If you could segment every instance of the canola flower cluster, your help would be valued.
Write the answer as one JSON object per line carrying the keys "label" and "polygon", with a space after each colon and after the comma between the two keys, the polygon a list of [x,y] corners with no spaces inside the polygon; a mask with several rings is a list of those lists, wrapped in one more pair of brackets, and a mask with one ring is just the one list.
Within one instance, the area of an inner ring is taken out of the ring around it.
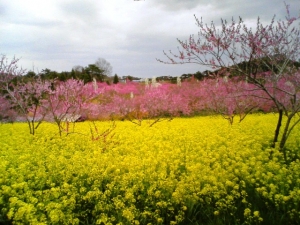
{"label": "canola flower cluster", "polygon": [[[90,122],[76,123],[73,133],[59,137],[55,124],[43,123],[35,136],[27,135],[27,127],[26,123],[0,124],[0,221],[10,221],[14,224],[120,224],[272,224],[297,224],[300,220],[300,162],[296,160],[288,165],[283,163],[283,157],[277,149],[269,148],[277,118],[277,114],[254,114],[247,117],[244,122],[231,125],[219,116],[213,116],[186,118],[177,118],[172,121],[163,121],[150,128],[146,122],[141,126],[136,126],[129,122],[119,121],[110,136],[92,141]],[[287,146],[293,152],[300,151],[299,127],[292,133]],[[97,129],[101,134],[111,126],[110,122],[96,122]]]}

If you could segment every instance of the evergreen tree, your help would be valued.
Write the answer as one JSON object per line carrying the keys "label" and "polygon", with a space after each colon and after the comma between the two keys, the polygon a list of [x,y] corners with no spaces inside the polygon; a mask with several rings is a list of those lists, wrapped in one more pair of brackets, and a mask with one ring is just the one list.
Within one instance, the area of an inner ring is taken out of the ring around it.
{"label": "evergreen tree", "polygon": [[113,80],[114,85],[115,84],[119,83],[119,78],[117,74],[115,74]]}

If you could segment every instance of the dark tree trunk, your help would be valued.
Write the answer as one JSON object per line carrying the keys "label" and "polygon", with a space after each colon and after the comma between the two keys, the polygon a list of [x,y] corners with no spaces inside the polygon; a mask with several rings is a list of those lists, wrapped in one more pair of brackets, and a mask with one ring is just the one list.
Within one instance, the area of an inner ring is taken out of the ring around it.
{"label": "dark tree trunk", "polygon": [[275,133],[272,145],[270,146],[274,148],[276,143],[277,141],[278,143],[278,138],[282,122],[283,115],[283,111],[281,108],[279,111],[279,116],[276,129],[275,132]]}

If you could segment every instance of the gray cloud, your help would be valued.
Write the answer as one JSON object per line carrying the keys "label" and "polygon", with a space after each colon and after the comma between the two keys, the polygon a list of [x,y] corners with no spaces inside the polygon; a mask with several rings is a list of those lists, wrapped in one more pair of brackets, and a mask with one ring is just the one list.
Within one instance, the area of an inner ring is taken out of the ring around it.
{"label": "gray cloud", "polygon": [[[247,0],[192,0],[188,1],[178,0],[147,0],[143,1],[121,0],[98,1],[94,0],[83,1],[79,0],[70,0],[66,1],[52,0],[41,4],[39,0],[29,0],[25,1],[17,0],[4,1],[0,0],[0,14],[1,18],[0,25],[1,33],[0,52],[11,57],[15,55],[22,58],[20,62],[23,67],[31,69],[33,64],[40,70],[46,68],[58,71],[68,71],[75,65],[87,66],[101,56],[111,63],[114,72],[121,76],[128,75],[147,77],[166,75],[179,75],[183,73],[191,73],[206,69],[194,64],[182,65],[167,65],[156,62],[156,58],[164,59],[163,50],[177,50],[178,43],[176,39],[186,40],[190,34],[197,34],[199,28],[195,25],[194,14],[199,18],[203,17],[204,23],[209,23],[213,20],[216,24],[220,24],[220,17],[229,20],[233,17],[237,20],[238,16],[242,16],[244,21],[255,26],[256,19],[259,15],[263,22],[269,22],[275,13],[278,18],[284,18],[285,14],[284,3],[280,0],[251,1]],[[292,14],[299,14],[299,0],[290,0]]]}
{"label": "gray cloud", "polygon": [[88,1],[90,0],[84,1],[77,0],[73,0],[71,1],[61,3],[60,8],[65,16],[66,18],[71,17],[73,17],[84,20],[89,20],[85,22],[91,22],[94,20],[96,20],[97,14],[97,2],[95,1]]}
{"label": "gray cloud", "polygon": [[0,17],[4,16],[4,15],[6,11],[6,9],[3,3],[1,1],[0,3]]}
{"label": "gray cloud", "polygon": [[164,8],[163,9],[163,10],[170,11],[188,10],[195,8],[200,4],[204,4],[201,2],[198,1],[200,0],[183,0],[185,1],[179,0],[166,0],[162,1],[158,0],[152,0],[152,5],[153,5]]}

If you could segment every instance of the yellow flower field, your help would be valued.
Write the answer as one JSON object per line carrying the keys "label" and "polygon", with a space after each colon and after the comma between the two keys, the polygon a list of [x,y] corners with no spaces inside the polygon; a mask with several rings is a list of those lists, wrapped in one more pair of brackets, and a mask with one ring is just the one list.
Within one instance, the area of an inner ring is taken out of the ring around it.
{"label": "yellow flower field", "polygon": [[[149,128],[150,121],[143,121],[142,126],[137,126],[132,123],[120,121],[115,122],[116,127],[109,134],[104,132],[112,128],[112,122],[90,122],[76,123],[74,128],[70,126],[71,133],[59,137],[56,125],[45,122],[39,127],[35,136],[29,135],[26,123],[0,124],[0,221],[11,221],[15,224],[297,224],[300,220],[300,164],[298,159],[288,165],[283,163],[283,157],[277,150],[269,147],[273,136],[277,118],[276,114],[255,114],[249,116],[241,123],[230,124],[219,116],[213,116],[186,118],[176,118],[171,121],[163,121]],[[292,153],[300,150],[300,129],[296,126],[286,146]]]}

